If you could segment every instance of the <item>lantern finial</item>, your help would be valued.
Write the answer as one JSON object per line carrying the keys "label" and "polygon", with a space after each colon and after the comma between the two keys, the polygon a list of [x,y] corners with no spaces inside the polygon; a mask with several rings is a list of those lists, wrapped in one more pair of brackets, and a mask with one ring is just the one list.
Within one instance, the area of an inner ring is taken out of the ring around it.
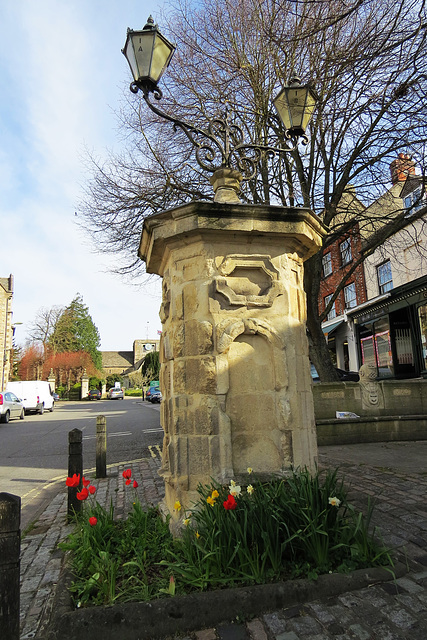
{"label": "lantern finial", "polygon": [[144,30],[154,29],[155,27],[154,19],[153,19],[152,15],[150,15],[147,20],[147,22],[145,26],[144,25]]}

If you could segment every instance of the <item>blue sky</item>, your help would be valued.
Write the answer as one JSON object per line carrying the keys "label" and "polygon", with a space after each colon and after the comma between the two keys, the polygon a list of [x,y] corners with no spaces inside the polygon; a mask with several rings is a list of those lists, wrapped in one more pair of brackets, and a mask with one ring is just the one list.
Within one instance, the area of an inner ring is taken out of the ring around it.
{"label": "blue sky", "polygon": [[101,350],[131,350],[134,338],[155,338],[161,325],[158,315],[161,299],[160,280],[140,289],[126,283],[107,271],[115,256],[97,255],[75,223],[75,213],[85,180],[84,154],[86,147],[101,156],[107,148],[118,149],[120,144],[114,112],[119,108],[131,79],[127,63],[121,52],[126,36],[126,28],[142,28],[150,14],[159,19],[157,3],[135,0],[1,0],[0,9],[0,277],[14,276],[13,321],[24,324],[16,326],[16,342],[25,343],[28,329],[39,308],[69,304],[77,292],[81,293],[101,336]]}

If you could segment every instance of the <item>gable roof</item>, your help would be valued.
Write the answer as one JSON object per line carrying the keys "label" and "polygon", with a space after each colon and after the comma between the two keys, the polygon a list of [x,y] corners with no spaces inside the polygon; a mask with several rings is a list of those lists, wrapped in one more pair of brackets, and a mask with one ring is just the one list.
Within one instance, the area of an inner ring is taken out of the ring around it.
{"label": "gable roof", "polygon": [[13,277],[11,274],[9,277],[5,278],[0,278],[0,284],[4,289],[7,293],[13,293]]}
{"label": "gable roof", "polygon": [[101,351],[102,359],[102,368],[119,368],[126,369],[133,365],[133,351]]}

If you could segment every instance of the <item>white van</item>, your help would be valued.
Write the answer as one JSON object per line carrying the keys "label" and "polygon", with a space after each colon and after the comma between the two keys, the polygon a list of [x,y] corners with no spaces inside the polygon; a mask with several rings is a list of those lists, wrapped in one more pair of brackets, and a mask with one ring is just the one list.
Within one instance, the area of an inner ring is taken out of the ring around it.
{"label": "white van", "polygon": [[42,414],[46,410],[53,411],[54,407],[54,400],[50,385],[47,381],[14,381],[7,384],[7,391],[11,391],[22,400],[26,413],[33,411]]}

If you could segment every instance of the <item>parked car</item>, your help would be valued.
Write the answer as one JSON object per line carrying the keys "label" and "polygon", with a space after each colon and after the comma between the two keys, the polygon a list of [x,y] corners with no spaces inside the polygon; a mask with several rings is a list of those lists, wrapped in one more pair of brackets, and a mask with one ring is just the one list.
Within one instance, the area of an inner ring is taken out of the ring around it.
{"label": "parked car", "polygon": [[352,381],[357,382],[361,379],[358,372],[348,371],[336,368],[336,372],[337,372],[339,376],[341,381]]}
{"label": "parked car", "polygon": [[[339,377],[340,381],[351,381],[358,382],[360,377],[357,372],[346,371],[338,368],[334,368]],[[318,373],[314,365],[311,362],[311,375],[314,382],[319,382],[320,380]]]}
{"label": "parked car", "polygon": [[88,394],[88,399],[91,400],[100,400],[102,396],[101,391],[98,389],[91,389]]}
{"label": "parked car", "polygon": [[150,401],[151,397],[151,394],[155,391],[159,391],[159,388],[154,386],[152,386],[146,391],[145,398],[146,400]]}
{"label": "parked car", "polygon": [[123,389],[116,387],[112,387],[108,392],[108,398],[111,399],[124,399],[124,393]]}
{"label": "parked car", "polygon": [[9,391],[0,393],[0,418],[1,422],[8,423],[11,418],[17,418],[24,419],[25,414],[25,410],[23,402],[13,393]]}
{"label": "parked car", "polygon": [[152,388],[151,394],[149,399],[151,403],[160,403],[162,399],[162,394],[159,388]]}
{"label": "parked car", "polygon": [[52,396],[54,401],[55,402],[60,400],[60,397],[58,393],[54,392],[52,392]]}

